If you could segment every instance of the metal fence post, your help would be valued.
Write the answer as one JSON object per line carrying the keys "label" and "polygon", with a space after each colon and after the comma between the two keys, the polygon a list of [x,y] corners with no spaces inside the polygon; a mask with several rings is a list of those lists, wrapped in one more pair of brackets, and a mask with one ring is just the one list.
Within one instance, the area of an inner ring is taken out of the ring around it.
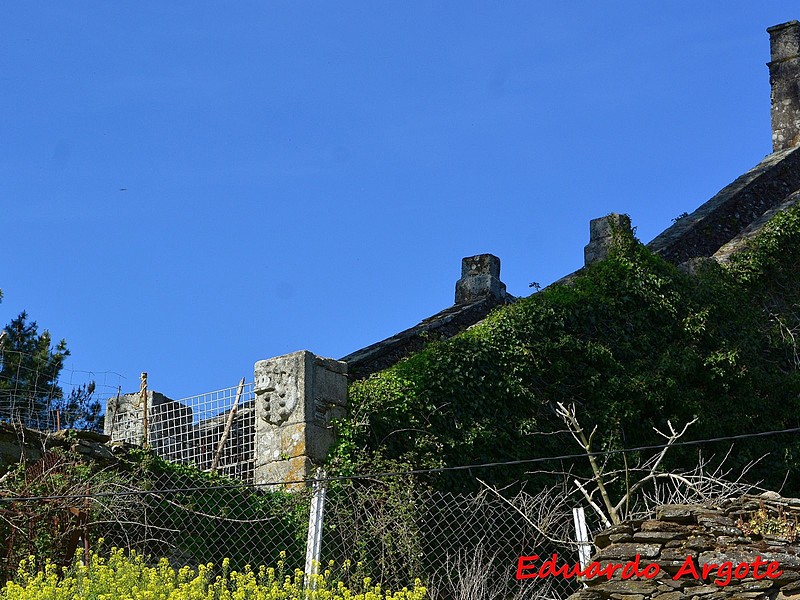
{"label": "metal fence post", "polygon": [[310,509],[305,566],[305,587],[316,588],[316,582],[310,583],[312,576],[318,574],[320,561],[326,487],[326,483],[323,479],[325,472],[321,468],[317,470],[316,479],[313,485]]}
{"label": "metal fence post", "polygon": [[[578,555],[581,571],[585,570],[590,561],[591,555],[591,544],[588,538],[588,530],[583,507],[573,508],[573,513],[576,535],[576,540],[578,548]],[[587,587],[584,582],[583,587]]]}

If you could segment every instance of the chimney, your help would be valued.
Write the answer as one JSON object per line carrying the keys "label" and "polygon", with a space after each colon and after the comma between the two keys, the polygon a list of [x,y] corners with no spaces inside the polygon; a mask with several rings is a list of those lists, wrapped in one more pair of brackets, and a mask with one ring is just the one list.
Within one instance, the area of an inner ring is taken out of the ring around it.
{"label": "chimney", "polygon": [[627,215],[615,213],[612,213],[606,216],[590,220],[590,243],[584,247],[584,253],[585,267],[597,262],[606,259],[613,244],[613,240],[615,231],[623,231],[628,232],[633,235],[630,219]]}
{"label": "chimney", "polygon": [[455,304],[466,304],[488,296],[493,296],[498,299],[503,299],[507,296],[505,284],[500,281],[500,259],[492,254],[482,254],[462,259],[462,277],[456,282]]}
{"label": "chimney", "polygon": [[794,20],[766,29],[770,36],[771,60],[768,64],[770,74],[771,96],[771,111],[773,151],[778,151],[800,145],[800,23]]}

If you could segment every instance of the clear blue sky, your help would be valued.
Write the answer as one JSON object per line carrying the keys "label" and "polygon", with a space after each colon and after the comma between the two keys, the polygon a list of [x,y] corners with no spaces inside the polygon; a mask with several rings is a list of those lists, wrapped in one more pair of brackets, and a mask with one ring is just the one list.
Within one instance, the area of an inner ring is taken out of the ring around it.
{"label": "clear blue sky", "polygon": [[122,374],[98,376],[99,381],[136,391],[139,371],[148,371],[150,387],[176,398],[234,385],[258,360],[302,349],[336,358],[397,332],[451,304],[462,257],[487,251],[499,255],[509,293],[527,296],[532,280],[545,285],[580,266],[590,219],[613,211],[630,213],[641,240],[649,241],[683,211],[691,211],[770,152],[767,26],[800,17],[797,2],[464,2],[17,2],[7,5],[0,23],[0,124],[1,324],[23,311],[70,346],[69,369]]}

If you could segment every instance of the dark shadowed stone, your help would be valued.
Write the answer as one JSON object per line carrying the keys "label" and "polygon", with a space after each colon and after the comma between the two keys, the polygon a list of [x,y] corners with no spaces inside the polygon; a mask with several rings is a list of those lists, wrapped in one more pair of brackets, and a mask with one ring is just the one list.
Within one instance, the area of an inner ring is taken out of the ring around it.
{"label": "dark shadowed stone", "polygon": [[608,597],[606,595],[589,590],[582,590],[569,596],[567,600],[604,600]]}
{"label": "dark shadowed stone", "polygon": [[708,594],[711,594],[720,590],[720,587],[715,585],[699,585],[691,588],[691,594],[699,596],[704,596]]}
{"label": "dark shadowed stone", "polygon": [[738,537],[742,535],[742,532],[739,528],[735,527],[716,526],[709,528],[709,532],[714,536],[718,538],[722,536],[734,537]]}
{"label": "dark shadowed stone", "polygon": [[782,575],[778,577],[774,580],[777,585],[786,585],[800,580],[800,572],[794,570],[782,569]]}
{"label": "dark shadowed stone", "polygon": [[698,516],[697,521],[699,525],[711,528],[720,526],[725,527],[731,527],[736,525],[735,521],[729,517],[720,515],[718,516],[708,516],[704,515],[702,516]]}
{"label": "dark shadowed stone", "polygon": [[612,543],[611,536],[621,534],[632,536],[633,534],[633,529],[631,525],[626,523],[613,526],[597,533],[595,535],[593,540],[596,547],[601,549]]}
{"label": "dark shadowed stone", "polygon": [[706,550],[713,546],[716,540],[713,536],[702,534],[704,535],[699,535],[693,536],[683,544],[683,547],[690,550],[697,550],[701,551]]}
{"label": "dark shadowed stone", "polygon": [[648,520],[643,522],[640,528],[641,531],[666,531],[689,532],[690,528],[685,525],[679,523],[655,520]]}
{"label": "dark shadowed stone", "polygon": [[673,561],[671,560],[680,561],[682,564],[688,556],[697,557],[697,553],[693,552],[688,552],[684,549],[672,548],[666,548],[662,550],[660,557],[662,560]]}
{"label": "dark shadowed stone", "polygon": [[684,581],[676,580],[669,578],[665,578],[660,582],[660,586],[661,586],[667,591],[671,591],[672,589],[676,589],[684,587]]}
{"label": "dark shadowed stone", "polygon": [[683,592],[677,591],[673,591],[669,592],[666,592],[653,597],[659,600],[685,600],[686,597]]}
{"label": "dark shadowed stone", "polygon": [[633,537],[635,541],[648,542],[653,542],[663,544],[670,541],[684,538],[687,534],[679,532],[653,531],[642,531],[635,533]]}
{"label": "dark shadowed stone", "polygon": [[737,537],[720,535],[717,539],[717,545],[725,547],[726,546],[745,544],[749,544],[751,540],[747,538],[740,536]]}
{"label": "dark shadowed stone", "polygon": [[765,542],[771,545],[779,546],[783,546],[788,545],[790,540],[784,537],[768,535],[764,535],[763,538]]}
{"label": "dark shadowed stone", "polygon": [[652,581],[631,579],[626,581],[604,581],[591,587],[592,591],[598,591],[609,595],[614,594],[641,594],[650,596],[654,588]]}
{"label": "dark shadowed stone", "polygon": [[781,592],[787,596],[800,594],[800,581],[795,581],[785,585],[781,587]]}
{"label": "dark shadowed stone", "polygon": [[689,507],[682,505],[665,505],[657,509],[657,517],[659,520],[679,523],[684,524],[695,524],[697,521],[693,510]]}
{"label": "dark shadowed stone", "polygon": [[633,543],[621,543],[608,546],[600,551],[597,555],[597,560],[621,559],[628,560],[633,560],[638,553],[641,558],[654,558],[659,555],[661,548],[661,544]]}
{"label": "dark shadowed stone", "polygon": [[760,591],[772,588],[775,584],[772,580],[768,580],[744,580],[736,586],[742,591],[745,592],[749,592]]}

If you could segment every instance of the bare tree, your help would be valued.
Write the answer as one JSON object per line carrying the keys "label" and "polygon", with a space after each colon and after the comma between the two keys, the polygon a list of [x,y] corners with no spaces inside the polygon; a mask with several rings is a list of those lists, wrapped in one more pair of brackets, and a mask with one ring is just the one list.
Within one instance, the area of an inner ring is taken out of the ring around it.
{"label": "bare tree", "polygon": [[[724,467],[731,450],[712,468],[713,457],[705,459],[699,454],[697,465],[692,469],[681,471],[666,471],[663,467],[664,458],[698,419],[693,419],[681,427],[676,428],[668,419],[666,432],[652,428],[664,441],[656,455],[633,465],[628,464],[626,456],[623,452],[624,464],[623,468],[610,468],[607,455],[602,462],[594,450],[593,444],[597,431],[597,426],[587,435],[577,416],[574,404],[568,407],[558,402],[556,413],[566,425],[570,434],[586,455],[591,469],[591,477],[578,477],[571,473],[561,472],[571,477],[575,488],[589,505],[604,526],[608,527],[639,515],[650,514],[658,505],[672,503],[706,502],[712,499],[744,495],[758,486],[744,482],[744,477],[761,459],[751,462],[731,480],[732,470]],[[612,498],[609,486],[619,481],[624,482],[624,491],[616,498]]]}

